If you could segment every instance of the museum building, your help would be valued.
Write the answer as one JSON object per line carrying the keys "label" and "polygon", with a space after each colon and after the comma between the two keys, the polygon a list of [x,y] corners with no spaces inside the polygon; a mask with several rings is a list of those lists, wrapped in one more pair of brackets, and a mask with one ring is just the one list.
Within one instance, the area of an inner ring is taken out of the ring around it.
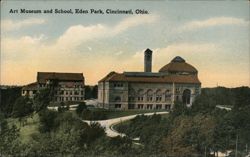
{"label": "museum building", "polygon": [[164,66],[157,72],[152,72],[152,51],[148,48],[144,53],[144,72],[122,72],[124,73],[111,72],[106,76],[98,82],[98,102],[99,106],[104,108],[111,109],[124,109],[122,110],[131,109],[166,109],[168,110],[172,108],[175,102],[181,102],[187,105],[187,106],[191,106],[194,101],[196,96],[200,94],[201,90],[201,83],[198,78],[198,72],[196,68],[189,64],[182,58],[178,56],[172,59],[172,61]]}
{"label": "museum building", "polygon": [[53,101],[55,102],[84,101],[85,92],[84,91],[84,77],[82,73],[68,73],[48,72],[38,72],[37,75],[37,81],[33,83],[27,85],[22,88],[22,96],[27,96],[30,98],[34,98],[35,94],[40,90],[45,88],[54,83],[54,96]]}

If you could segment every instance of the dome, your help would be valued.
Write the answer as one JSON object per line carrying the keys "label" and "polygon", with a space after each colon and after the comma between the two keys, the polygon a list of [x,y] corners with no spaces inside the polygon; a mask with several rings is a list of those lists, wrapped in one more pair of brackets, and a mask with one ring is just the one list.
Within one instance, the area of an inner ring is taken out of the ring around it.
{"label": "dome", "polygon": [[195,68],[191,65],[187,63],[186,62],[182,57],[178,56],[176,56],[171,62],[164,66],[159,70],[159,72],[170,73],[175,73],[173,74],[177,73],[190,74],[197,74],[198,72],[196,68]]}

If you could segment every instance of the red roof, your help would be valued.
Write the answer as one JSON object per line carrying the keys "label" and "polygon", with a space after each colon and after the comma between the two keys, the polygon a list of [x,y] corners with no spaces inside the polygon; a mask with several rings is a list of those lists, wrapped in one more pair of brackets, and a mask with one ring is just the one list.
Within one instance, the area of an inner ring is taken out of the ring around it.
{"label": "red roof", "polygon": [[191,65],[187,63],[186,62],[184,59],[179,56],[176,56],[171,62],[164,66],[158,71],[161,72],[174,73],[183,72],[184,72],[196,74],[198,73],[197,69]]}
{"label": "red roof", "polygon": [[124,73],[120,74],[122,73],[111,72],[105,77],[98,82],[110,82],[114,81],[129,82],[134,82],[151,83],[180,83],[197,84],[201,84],[201,82],[199,80],[197,75],[174,75],[156,76],[126,76]]}
{"label": "red roof", "polygon": [[198,72],[196,68],[195,68],[191,65],[185,62],[170,62],[170,63],[162,67],[159,71],[160,72],[185,72],[197,73]]}
{"label": "red roof", "polygon": [[62,81],[84,81],[83,73],[66,73],[50,72],[38,72],[37,75],[37,81],[40,83],[46,83],[46,80],[50,80],[55,79]]}

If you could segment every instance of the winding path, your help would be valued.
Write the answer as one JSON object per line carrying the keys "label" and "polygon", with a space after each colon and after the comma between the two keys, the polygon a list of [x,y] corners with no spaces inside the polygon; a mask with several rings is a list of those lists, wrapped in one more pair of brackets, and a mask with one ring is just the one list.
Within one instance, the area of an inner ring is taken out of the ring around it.
{"label": "winding path", "polygon": [[170,112],[154,112],[150,113],[146,113],[138,114],[127,116],[116,118],[105,120],[99,120],[95,121],[83,120],[85,122],[89,124],[92,122],[98,122],[101,126],[105,128],[105,133],[106,131],[107,136],[111,137],[120,136],[125,136],[125,134],[120,133],[114,130],[113,127],[115,125],[120,123],[134,118],[138,115],[144,115],[149,116],[155,114],[167,114]]}

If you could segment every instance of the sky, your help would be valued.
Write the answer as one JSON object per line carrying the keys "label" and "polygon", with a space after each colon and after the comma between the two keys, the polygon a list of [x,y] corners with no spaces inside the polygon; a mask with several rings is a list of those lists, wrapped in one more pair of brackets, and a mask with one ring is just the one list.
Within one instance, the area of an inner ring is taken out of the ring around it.
{"label": "sky", "polygon": [[[8,1],[1,1],[1,85],[24,85],[36,81],[37,72],[72,72],[83,73],[86,85],[94,85],[111,71],[121,72],[128,71],[143,71],[143,52],[148,48],[153,50],[153,59],[152,68],[153,72],[158,72],[160,68],[167,64],[176,56],[180,56],[192,65],[198,69],[198,75],[203,87],[214,87],[218,85],[227,87],[250,86],[250,40],[249,25],[250,1],[149,1],[119,1],[115,0],[79,1]],[[57,14],[56,13],[26,14],[20,13],[20,9],[34,10],[67,9],[79,9],[88,10],[93,9],[106,11],[106,9],[121,10],[133,10],[134,14]],[[136,14],[135,9],[147,10],[149,14]],[[11,9],[17,9],[19,13],[10,13]]]}

